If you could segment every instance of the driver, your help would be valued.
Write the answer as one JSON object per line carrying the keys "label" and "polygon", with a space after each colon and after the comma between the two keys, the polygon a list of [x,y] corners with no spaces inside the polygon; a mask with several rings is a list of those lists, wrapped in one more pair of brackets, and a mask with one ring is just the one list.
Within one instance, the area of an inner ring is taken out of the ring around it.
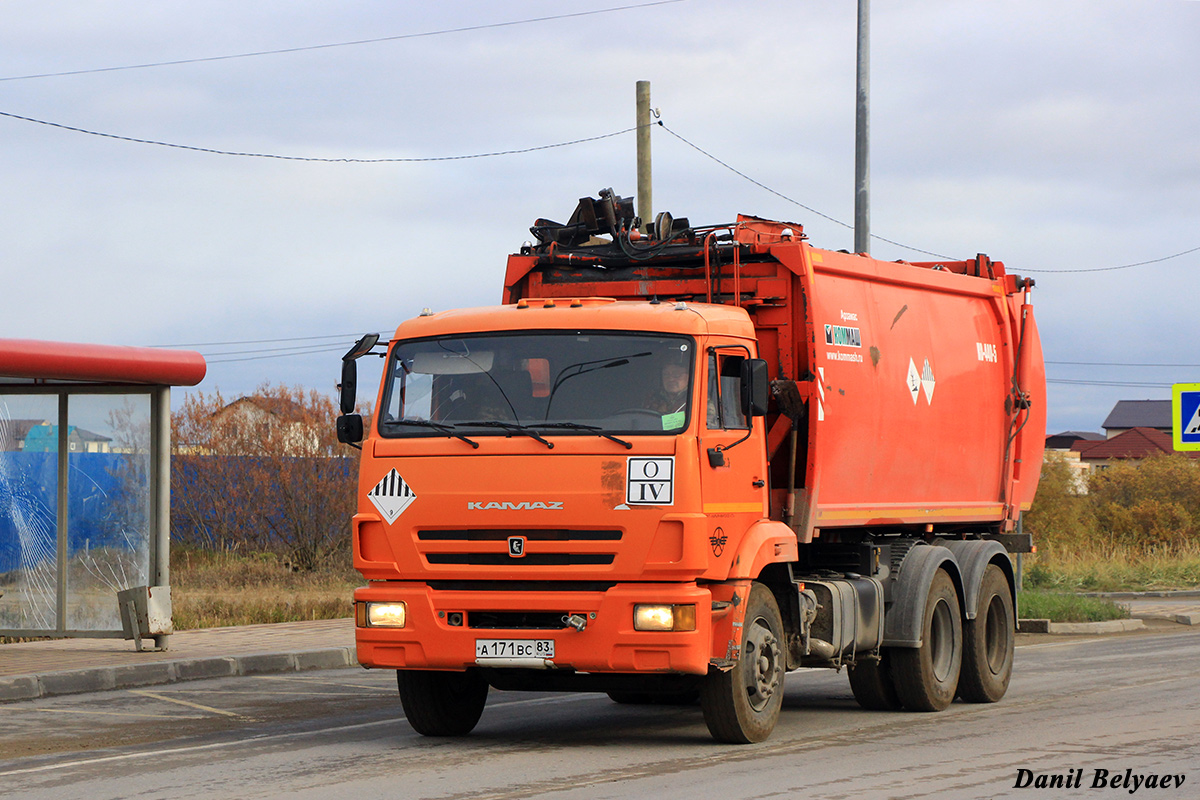
{"label": "driver", "polygon": [[664,365],[661,374],[661,386],[654,392],[647,407],[663,415],[665,427],[676,427],[676,425],[665,426],[668,418],[677,419],[682,422],[681,416],[685,410],[688,400],[689,370],[685,363],[671,362]]}

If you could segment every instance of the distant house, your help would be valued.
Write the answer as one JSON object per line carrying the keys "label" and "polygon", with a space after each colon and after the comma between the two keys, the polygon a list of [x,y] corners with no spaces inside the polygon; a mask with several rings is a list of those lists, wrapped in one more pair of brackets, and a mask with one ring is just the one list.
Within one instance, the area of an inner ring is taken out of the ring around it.
{"label": "distant house", "polygon": [[1046,436],[1045,449],[1050,450],[1061,451],[1065,452],[1074,450],[1076,442],[1103,441],[1106,437],[1104,433],[1090,432],[1068,431]]}
{"label": "distant house", "polygon": [[[1171,433],[1148,427],[1136,427],[1102,441],[1077,443],[1077,449],[1081,462],[1095,470],[1102,469],[1114,460],[1139,461],[1152,456],[1175,453]],[[1185,454],[1195,458],[1200,457],[1199,452]]]}
{"label": "distant house", "polygon": [[[58,426],[46,421],[21,420],[13,422],[33,423],[24,427],[24,435],[18,439],[10,435],[14,446],[8,447],[9,442],[5,441],[0,449],[9,449],[27,452],[58,452]],[[75,426],[68,426],[67,447],[69,453],[111,453],[112,438]]]}
{"label": "distant house", "polygon": [[213,414],[214,421],[223,427],[232,443],[240,441],[248,443],[267,436],[282,433],[285,454],[291,456],[318,456],[320,436],[312,427],[313,423],[306,417],[303,407],[297,403],[285,398],[251,395],[235,400]]}
{"label": "distant house", "polygon": [[1157,430],[1166,434],[1169,441],[1172,430],[1172,400],[1123,400],[1118,401],[1102,425],[1109,439],[1136,428],[1148,428]]}

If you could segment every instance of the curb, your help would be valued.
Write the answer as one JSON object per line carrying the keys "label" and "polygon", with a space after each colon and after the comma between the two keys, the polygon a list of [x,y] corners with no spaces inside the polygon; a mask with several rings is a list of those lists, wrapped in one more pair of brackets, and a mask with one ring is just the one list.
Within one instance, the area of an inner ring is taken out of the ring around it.
{"label": "curb", "polygon": [[1095,634],[1120,633],[1143,629],[1146,627],[1144,620],[1139,619],[1126,619],[1076,623],[1062,622],[1052,622],[1047,619],[1024,619],[1018,620],[1018,633],[1077,634]]}
{"label": "curb", "polygon": [[299,651],[288,653],[266,653],[181,659],[134,665],[99,667],[0,678],[0,702],[30,700],[54,696],[117,689],[122,689],[220,677],[327,669],[347,668],[358,665],[355,648],[347,646]]}
{"label": "curb", "polygon": [[1097,597],[1112,599],[1170,598],[1200,598],[1200,590],[1163,590],[1161,591],[1138,591],[1116,592],[1093,592],[1079,593],[1080,596]]}

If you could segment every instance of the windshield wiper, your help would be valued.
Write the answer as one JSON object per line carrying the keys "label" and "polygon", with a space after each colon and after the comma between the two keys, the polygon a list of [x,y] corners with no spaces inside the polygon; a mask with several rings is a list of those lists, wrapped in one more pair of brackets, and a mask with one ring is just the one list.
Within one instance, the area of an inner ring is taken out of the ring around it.
{"label": "windshield wiper", "polygon": [[497,421],[471,421],[459,423],[461,425],[471,427],[483,427],[500,428],[510,432],[518,432],[528,436],[546,445],[548,449],[554,449],[554,444],[526,426],[520,424]]}
{"label": "windshield wiper", "polygon": [[547,428],[554,428],[578,430],[582,430],[594,432],[599,436],[607,439],[624,446],[627,449],[631,449],[633,444],[606,432],[598,426],[589,425],[572,422],[542,422],[536,423],[530,427]]}
{"label": "windshield wiper", "polygon": [[465,436],[456,432],[453,425],[425,420],[411,420],[403,419],[401,420],[391,420],[384,423],[391,425],[400,425],[417,426],[431,428],[443,433],[451,437],[456,438],[470,445],[475,449],[479,449],[479,444]]}

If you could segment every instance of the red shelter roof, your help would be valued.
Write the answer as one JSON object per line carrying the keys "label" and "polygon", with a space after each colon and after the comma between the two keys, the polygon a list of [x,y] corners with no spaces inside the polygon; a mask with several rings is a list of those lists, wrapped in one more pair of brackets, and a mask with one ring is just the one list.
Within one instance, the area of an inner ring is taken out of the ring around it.
{"label": "red shelter roof", "polygon": [[0,339],[0,381],[6,378],[134,384],[188,386],[197,385],[206,374],[207,366],[202,354],[191,351],[90,344],[82,344],[16,339]]}

